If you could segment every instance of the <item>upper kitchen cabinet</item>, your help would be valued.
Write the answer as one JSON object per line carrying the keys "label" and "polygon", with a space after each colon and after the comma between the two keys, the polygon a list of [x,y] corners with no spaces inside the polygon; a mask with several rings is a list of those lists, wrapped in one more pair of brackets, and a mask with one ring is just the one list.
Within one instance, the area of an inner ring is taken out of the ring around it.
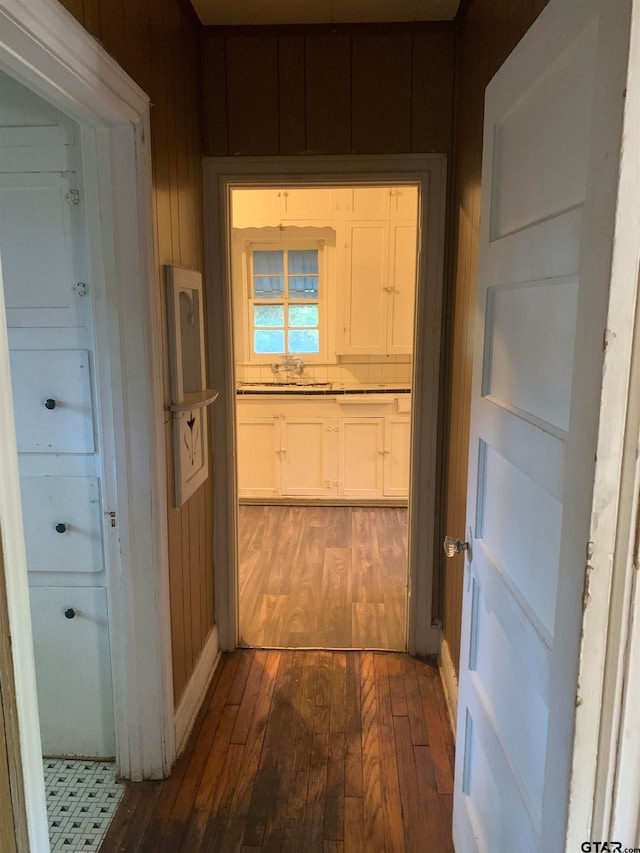
{"label": "upper kitchen cabinet", "polygon": [[346,212],[351,199],[351,190],[339,188],[289,188],[235,190],[233,194],[233,225],[237,228],[268,226],[276,226],[282,223],[309,224],[331,221],[336,215]]}
{"label": "upper kitchen cabinet", "polygon": [[367,354],[408,355],[412,354],[416,277],[417,227],[414,220],[349,223],[346,230],[346,270],[344,278],[342,335],[338,334],[338,352],[342,354],[363,355]]}

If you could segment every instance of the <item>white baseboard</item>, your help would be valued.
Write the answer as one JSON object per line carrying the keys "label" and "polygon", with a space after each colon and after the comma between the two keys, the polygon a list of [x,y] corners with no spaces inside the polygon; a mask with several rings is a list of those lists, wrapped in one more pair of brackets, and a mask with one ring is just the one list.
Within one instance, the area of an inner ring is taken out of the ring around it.
{"label": "white baseboard", "polygon": [[452,729],[455,743],[457,719],[458,693],[458,682],[456,672],[446,639],[442,636],[440,649],[439,670],[445,696],[449,719]]}
{"label": "white baseboard", "polygon": [[180,754],[185,746],[203,701],[220,658],[219,636],[217,624],[215,625],[209,635],[176,710],[174,718],[176,750],[176,757]]}

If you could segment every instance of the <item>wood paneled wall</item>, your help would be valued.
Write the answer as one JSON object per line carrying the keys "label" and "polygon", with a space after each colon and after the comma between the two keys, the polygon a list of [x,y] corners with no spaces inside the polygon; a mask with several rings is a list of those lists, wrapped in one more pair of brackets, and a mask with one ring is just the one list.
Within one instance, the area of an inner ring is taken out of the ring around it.
{"label": "wood paneled wall", "polygon": [[[456,77],[453,168],[454,178],[450,217],[451,241],[451,285],[449,292],[447,343],[449,378],[449,433],[448,462],[445,472],[447,496],[445,528],[450,535],[466,539],[466,501],[471,389],[479,225],[484,93],[487,84],[546,4],[546,0],[464,0],[457,18],[456,55]],[[464,560],[461,555],[446,563],[444,605],[444,631],[456,668],[459,660]]]}
{"label": "wood paneled wall", "polygon": [[204,37],[205,147],[207,155],[385,154],[447,152],[451,150],[454,58],[454,25],[446,24],[206,28]]}
{"label": "wood paneled wall", "polygon": [[[200,27],[193,11],[185,0],[61,0],[67,8],[122,66],[150,97],[155,217],[156,251],[160,265],[170,263],[203,270],[202,179],[202,115],[200,45]],[[211,519],[212,515],[213,477],[180,509],[173,508],[173,457],[171,424],[167,416],[165,426],[169,497],[168,516],[174,696],[177,704],[214,621],[213,567]],[[162,317],[164,350],[165,398],[169,401],[169,386],[166,319]],[[164,281],[157,281],[164,307]],[[210,473],[214,462],[210,457]]]}

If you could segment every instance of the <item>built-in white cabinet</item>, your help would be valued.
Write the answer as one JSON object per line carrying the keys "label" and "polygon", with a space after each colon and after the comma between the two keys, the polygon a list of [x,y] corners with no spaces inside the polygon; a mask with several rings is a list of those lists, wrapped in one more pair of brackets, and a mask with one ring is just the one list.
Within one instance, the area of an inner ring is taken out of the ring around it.
{"label": "built-in white cabinet", "polygon": [[382,401],[363,394],[361,400],[337,397],[314,398],[286,397],[281,398],[249,396],[238,398],[238,485],[240,498],[273,497],[367,499],[408,498],[410,461],[410,417],[407,396],[386,395]]}

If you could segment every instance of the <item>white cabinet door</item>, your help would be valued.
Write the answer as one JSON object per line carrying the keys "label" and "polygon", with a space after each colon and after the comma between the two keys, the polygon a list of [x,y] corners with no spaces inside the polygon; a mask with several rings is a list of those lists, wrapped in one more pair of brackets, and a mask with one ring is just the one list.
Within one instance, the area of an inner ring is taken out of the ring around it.
{"label": "white cabinet door", "polygon": [[389,187],[358,187],[353,189],[353,194],[352,209],[351,214],[353,219],[366,220],[387,220],[390,212],[390,195],[391,191]]}
{"label": "white cabinet door", "polygon": [[402,186],[391,189],[390,209],[391,219],[399,219],[410,220],[415,223],[417,221],[418,207],[418,191],[417,186]]}
{"label": "white cabinet door", "polygon": [[320,220],[325,221],[330,220],[334,217],[333,192],[330,188],[311,188],[307,189],[289,188],[279,192],[281,200],[281,217],[283,221],[296,220],[306,221],[311,220]]}
{"label": "white cabinet door", "polygon": [[388,354],[411,354],[413,350],[415,297],[416,287],[416,271],[417,229],[415,223],[393,223],[390,228],[390,265],[387,316],[387,344],[386,349]]}
{"label": "white cabinet door", "polygon": [[384,495],[388,497],[408,497],[409,487],[411,442],[411,425],[409,416],[398,415],[385,418],[384,476]]}
{"label": "white cabinet door", "polygon": [[30,572],[100,572],[104,569],[99,484],[96,477],[24,476],[21,480],[21,485],[27,565]]}
{"label": "white cabinet door", "polygon": [[347,225],[347,241],[344,307],[344,352],[352,354],[385,354],[388,292],[388,224],[377,222],[358,222]]}
{"label": "white cabinet door", "polygon": [[233,190],[232,197],[232,223],[234,228],[244,228],[262,225],[277,225],[281,217],[281,198],[277,191],[273,189],[252,190],[248,189]]}
{"label": "white cabinet door", "polygon": [[240,497],[279,496],[281,484],[280,471],[280,420],[276,417],[263,417],[239,418],[237,431],[238,451],[238,489]]}
{"label": "white cabinet door", "polygon": [[[633,248],[619,248],[617,276],[611,272],[612,245],[617,243],[615,218],[630,20],[637,4],[551,1],[488,86],[486,93],[477,305],[473,371],[467,515],[469,549],[449,571],[464,571],[453,829],[457,851],[554,851],[578,849],[580,839],[589,838],[590,814],[576,815],[576,808],[590,808],[594,781],[579,775],[571,781],[572,755],[585,762],[584,730],[574,743],[576,715],[581,721],[585,687],[579,684],[580,644],[585,618],[604,603],[583,601],[586,559],[594,577],[611,570],[603,505],[592,504],[596,473],[617,483],[616,458],[596,452],[603,374],[602,331],[612,319],[615,330],[627,321],[606,305],[612,283],[620,295]],[[584,668],[598,670],[593,644],[585,649]],[[567,841],[567,819],[578,822],[575,840]],[[450,530],[452,536],[466,538],[463,531]],[[618,408],[604,416],[617,418]]]}
{"label": "white cabinet door", "polygon": [[115,755],[112,684],[111,677],[106,593],[105,588],[79,587],[31,587],[30,592],[38,700],[39,709],[47,709],[40,716],[43,755],[107,757]]}
{"label": "white cabinet door", "polygon": [[325,496],[336,492],[337,482],[337,427],[335,419],[316,417],[287,417],[281,423],[282,436],[281,469],[282,495]]}
{"label": "white cabinet door", "polygon": [[340,418],[338,422],[339,450],[339,493],[347,497],[377,498],[383,496],[384,417],[359,417]]}

